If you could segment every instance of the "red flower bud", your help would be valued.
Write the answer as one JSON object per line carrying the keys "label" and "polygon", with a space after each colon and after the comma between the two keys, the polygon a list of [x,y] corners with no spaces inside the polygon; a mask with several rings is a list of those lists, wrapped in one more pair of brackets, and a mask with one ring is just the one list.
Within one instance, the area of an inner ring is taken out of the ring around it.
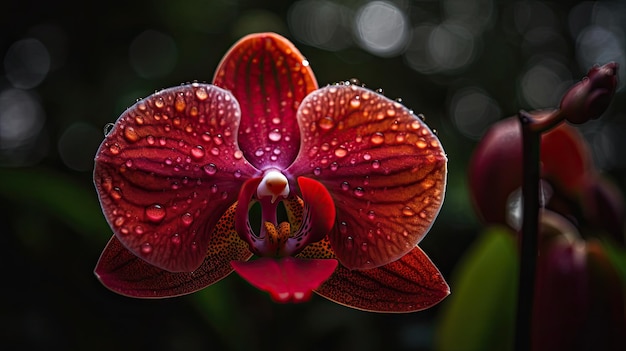
{"label": "red flower bud", "polygon": [[617,84],[617,73],[618,63],[611,62],[601,66],[595,66],[590,69],[587,76],[568,90],[561,101],[561,111],[569,122],[577,124],[583,123],[591,119],[597,119],[608,107],[615,92]]}

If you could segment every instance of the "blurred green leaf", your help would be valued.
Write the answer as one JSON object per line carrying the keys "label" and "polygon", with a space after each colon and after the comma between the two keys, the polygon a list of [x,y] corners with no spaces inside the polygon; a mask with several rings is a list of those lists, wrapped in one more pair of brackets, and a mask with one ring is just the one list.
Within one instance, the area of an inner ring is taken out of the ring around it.
{"label": "blurred green leaf", "polygon": [[91,239],[108,239],[111,233],[102,214],[95,190],[62,173],[42,168],[26,168],[22,169],[0,169],[0,198],[16,203],[28,206],[36,206],[63,221],[75,231],[82,234]]}
{"label": "blurred green leaf", "polygon": [[437,350],[504,350],[511,349],[513,343],[514,321],[518,263],[514,237],[504,228],[490,228],[481,235],[460,261],[450,283],[452,293],[443,306],[435,338],[435,345]]}
{"label": "blurred green leaf", "polygon": [[622,280],[622,282],[626,284],[626,251],[624,248],[617,245],[612,242],[604,240],[602,244],[608,256],[611,261],[615,266]]}

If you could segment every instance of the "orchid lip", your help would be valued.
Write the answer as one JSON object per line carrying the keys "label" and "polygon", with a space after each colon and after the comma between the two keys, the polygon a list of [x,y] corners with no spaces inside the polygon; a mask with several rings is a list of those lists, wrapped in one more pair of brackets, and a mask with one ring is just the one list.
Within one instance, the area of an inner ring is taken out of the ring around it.
{"label": "orchid lip", "polygon": [[272,196],[271,203],[274,203],[278,197],[282,196],[283,198],[287,198],[289,194],[290,188],[289,190],[288,179],[280,171],[272,169],[266,172],[263,177],[257,188],[257,197],[261,198],[265,196]]}

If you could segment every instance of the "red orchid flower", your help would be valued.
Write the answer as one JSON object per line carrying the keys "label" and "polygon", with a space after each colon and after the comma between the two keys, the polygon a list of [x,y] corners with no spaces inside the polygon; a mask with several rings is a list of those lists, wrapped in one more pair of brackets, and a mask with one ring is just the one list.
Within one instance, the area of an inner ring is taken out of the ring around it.
{"label": "red orchid flower", "polygon": [[[114,232],[94,271],[105,287],[124,295],[147,298],[169,297],[190,293],[215,283],[234,270],[255,287],[268,291],[277,302],[305,302],[313,291],[335,302],[363,310],[402,312],[415,311],[434,305],[450,293],[440,272],[417,245],[430,228],[443,202],[446,179],[446,156],[436,136],[415,114],[404,106],[370,90],[348,83],[319,88],[308,62],[288,40],[274,33],[251,34],[235,44],[221,61],[211,85],[196,83],[165,89],[137,102],[122,114],[99,148],[95,161],[94,179],[104,214]],[[260,207],[260,220],[251,220],[251,214]]]}

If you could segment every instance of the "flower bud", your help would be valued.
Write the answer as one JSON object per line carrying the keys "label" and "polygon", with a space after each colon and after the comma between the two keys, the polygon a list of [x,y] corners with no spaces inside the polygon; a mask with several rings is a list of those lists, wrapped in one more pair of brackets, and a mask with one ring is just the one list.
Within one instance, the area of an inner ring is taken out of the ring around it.
{"label": "flower bud", "polygon": [[561,101],[560,109],[562,113],[569,122],[577,124],[583,123],[591,119],[597,119],[608,107],[615,92],[617,84],[617,72],[618,64],[613,62],[600,66],[595,66],[590,69],[587,76],[568,90]]}

